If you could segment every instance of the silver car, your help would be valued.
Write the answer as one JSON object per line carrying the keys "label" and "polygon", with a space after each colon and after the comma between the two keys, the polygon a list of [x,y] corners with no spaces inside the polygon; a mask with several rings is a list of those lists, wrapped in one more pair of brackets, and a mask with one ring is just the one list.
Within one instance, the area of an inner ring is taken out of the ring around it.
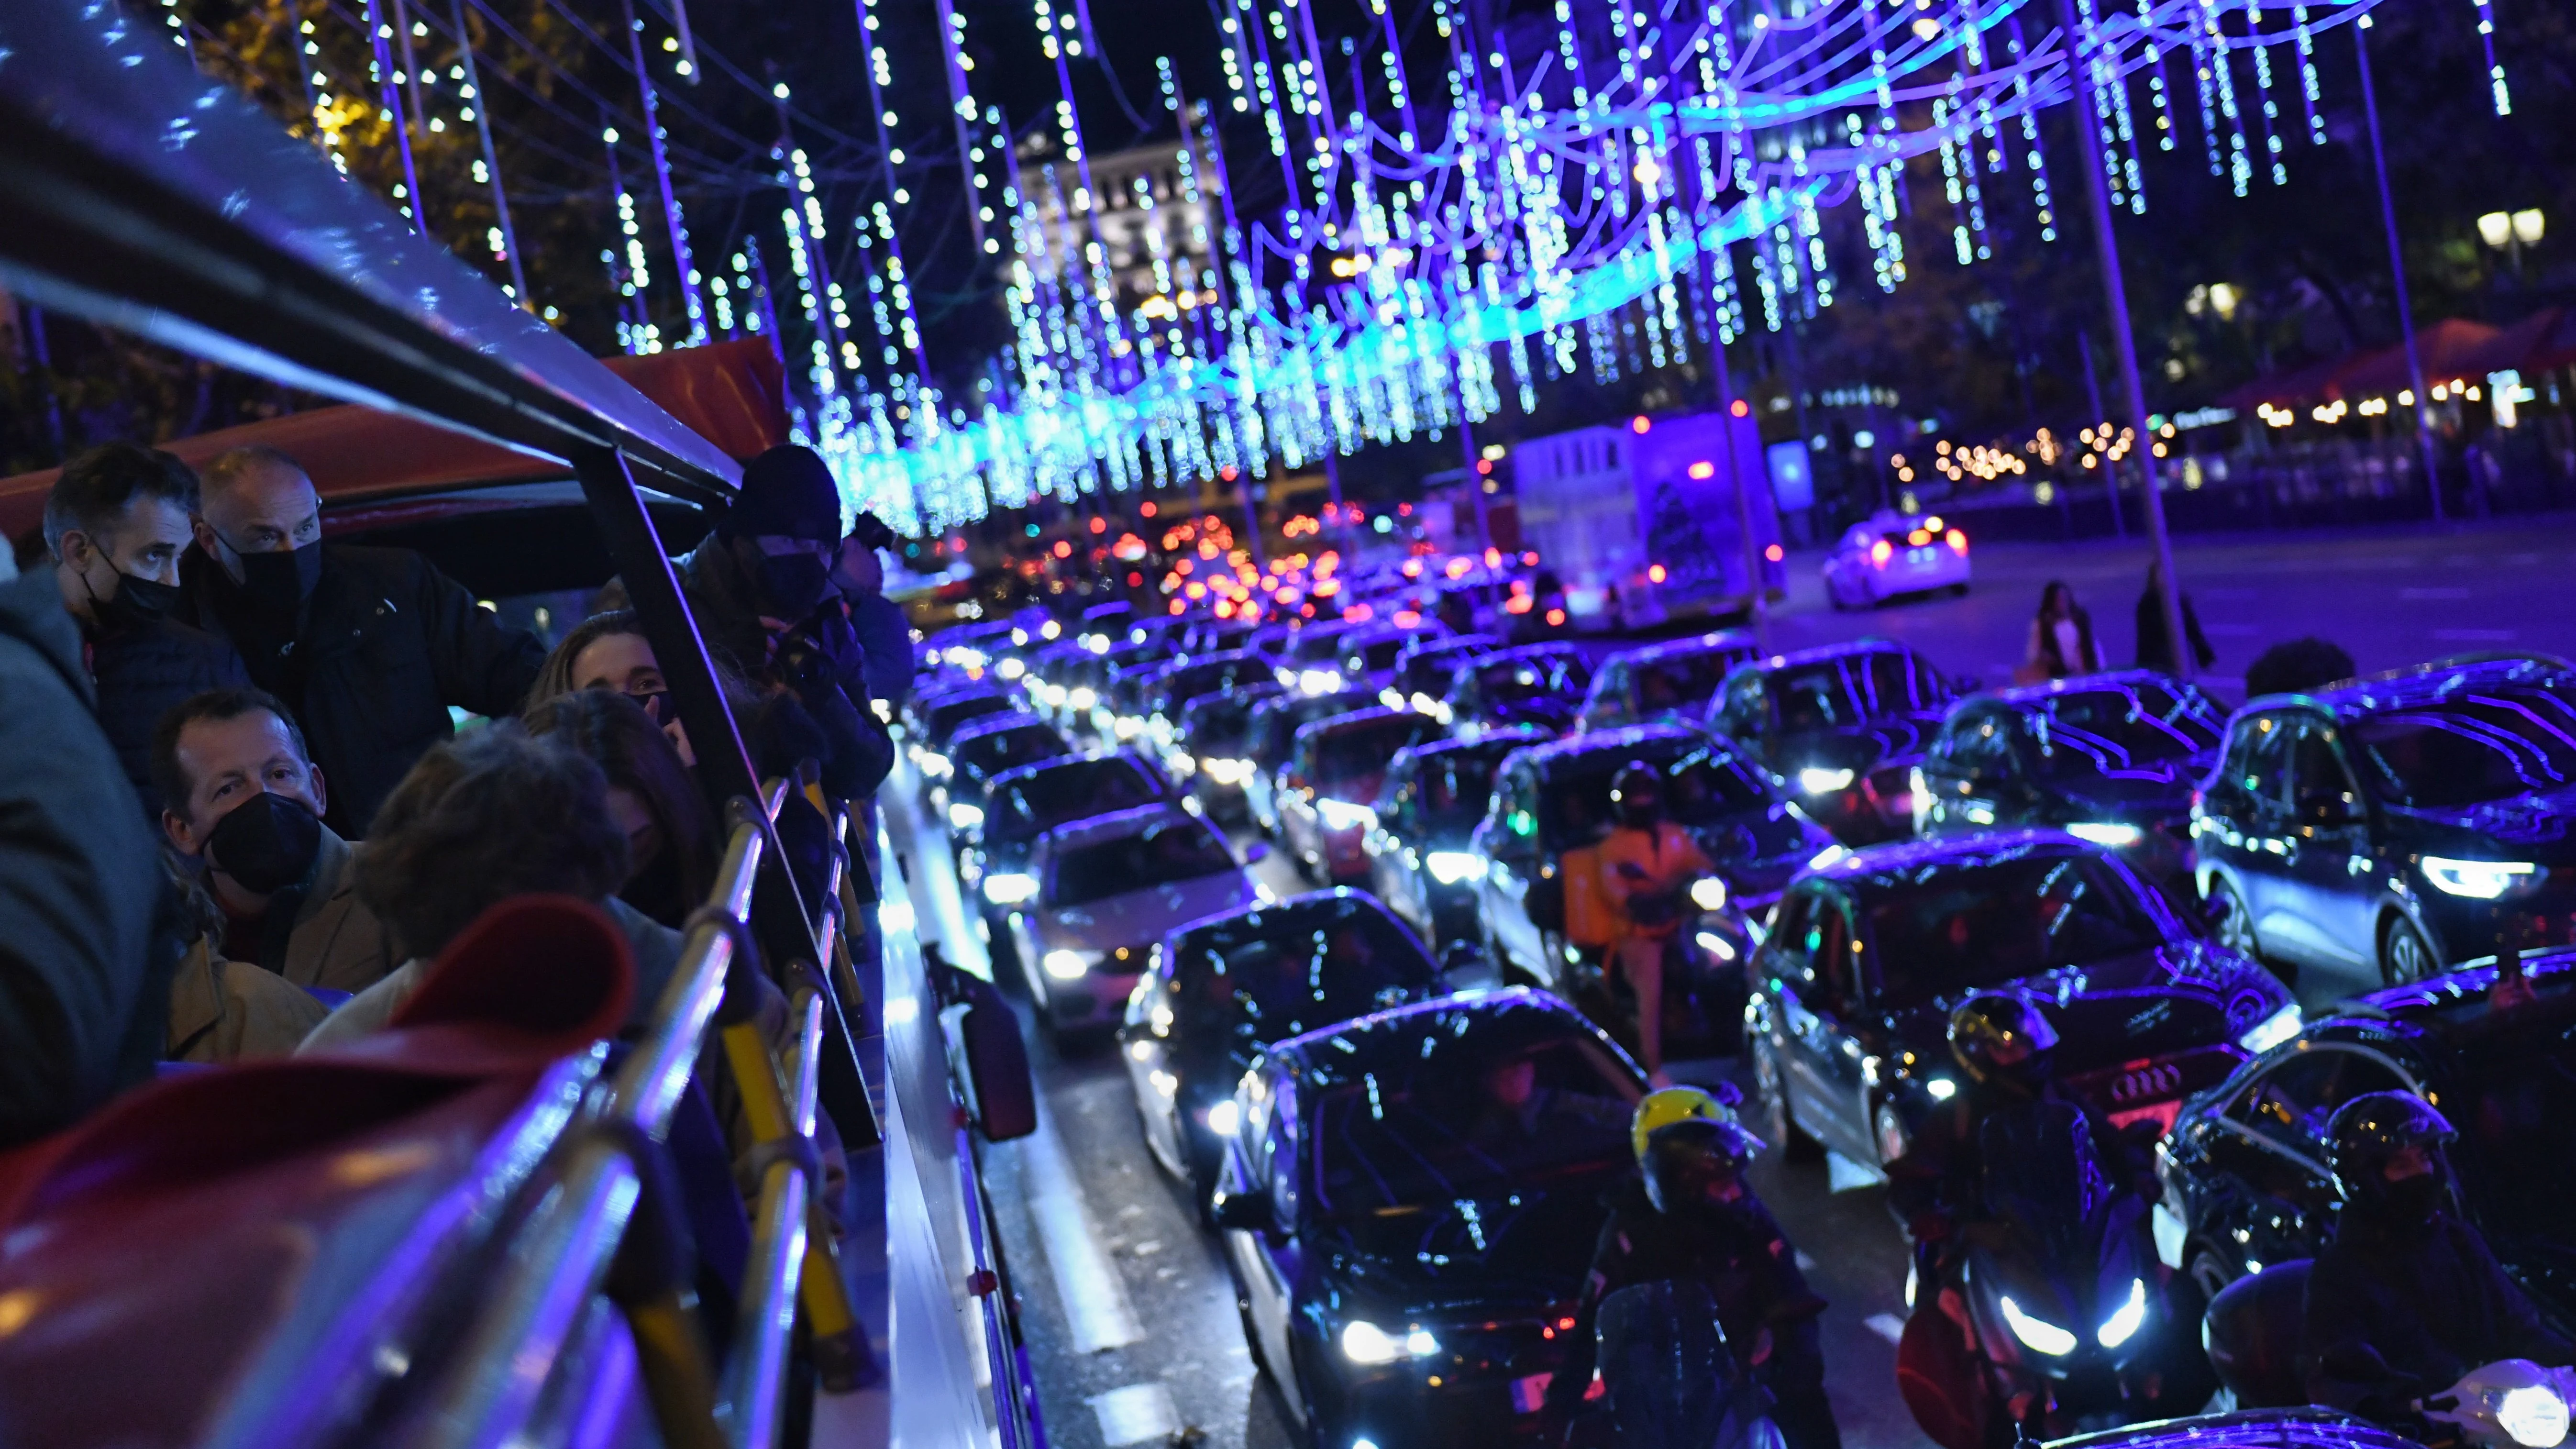
{"label": "silver car", "polygon": [[1039,839],[1030,864],[1039,893],[1010,916],[1011,938],[1044,1024],[1058,1036],[1115,1028],[1156,943],[1182,924],[1270,899],[1246,868],[1268,852],[1255,843],[1240,862],[1212,826],[1172,804],[1157,804],[1086,819],[1053,830]]}

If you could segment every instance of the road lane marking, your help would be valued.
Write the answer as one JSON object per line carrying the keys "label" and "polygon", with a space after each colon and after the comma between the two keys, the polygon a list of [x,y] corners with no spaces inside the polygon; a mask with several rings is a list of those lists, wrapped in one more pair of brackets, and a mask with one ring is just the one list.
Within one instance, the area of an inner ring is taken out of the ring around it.
{"label": "road lane marking", "polygon": [[1104,1444],[1110,1448],[1167,1439],[1180,1428],[1175,1406],[1166,1386],[1160,1380],[1116,1389],[1087,1399],[1100,1427]]}
{"label": "road lane marking", "polygon": [[1904,1320],[1891,1313],[1883,1312],[1869,1316],[1863,1325],[1893,1345],[1900,1342],[1905,1328]]}
{"label": "road lane marking", "polygon": [[1028,1207],[1040,1237],[1078,1352],[1092,1353],[1140,1341],[1144,1336],[1121,1276],[1102,1247],[1103,1240],[1064,1148],[1043,1093],[1037,1097],[1037,1130],[1019,1143],[1030,1188]]}

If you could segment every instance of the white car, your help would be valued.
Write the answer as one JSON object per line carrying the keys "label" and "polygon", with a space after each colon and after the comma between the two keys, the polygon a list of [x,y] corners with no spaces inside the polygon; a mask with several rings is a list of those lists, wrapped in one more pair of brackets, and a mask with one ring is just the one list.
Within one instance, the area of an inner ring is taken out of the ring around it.
{"label": "white car", "polygon": [[1044,1025],[1061,1036],[1115,1028],[1156,943],[1185,923],[1269,899],[1246,867],[1267,855],[1267,846],[1255,843],[1240,862],[1213,826],[1173,804],[1157,804],[1085,819],[1050,831],[1039,839],[1028,868],[1037,894],[1012,909],[1008,930]]}
{"label": "white car", "polygon": [[1823,576],[1829,600],[1837,609],[1869,609],[1896,595],[1944,590],[1963,595],[1970,588],[1971,568],[1968,537],[1956,521],[1936,515],[1904,516],[1884,511],[1847,531],[1823,563]]}

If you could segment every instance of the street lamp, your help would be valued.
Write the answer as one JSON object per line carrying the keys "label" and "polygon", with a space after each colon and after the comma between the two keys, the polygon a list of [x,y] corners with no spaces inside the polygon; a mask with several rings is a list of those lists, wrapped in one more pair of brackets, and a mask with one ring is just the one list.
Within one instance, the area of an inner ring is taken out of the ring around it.
{"label": "street lamp", "polygon": [[2545,216],[2539,209],[2526,209],[2509,213],[2501,211],[2487,213],[2477,218],[2477,226],[2482,240],[2490,249],[2508,251],[2516,271],[2521,270],[2521,248],[2538,245],[2545,233]]}

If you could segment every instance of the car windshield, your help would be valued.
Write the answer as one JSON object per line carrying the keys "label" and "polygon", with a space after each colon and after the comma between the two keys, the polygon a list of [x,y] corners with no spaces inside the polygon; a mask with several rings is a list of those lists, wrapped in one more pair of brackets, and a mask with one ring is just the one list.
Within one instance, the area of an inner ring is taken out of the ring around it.
{"label": "car windshield", "polygon": [[1185,818],[1155,821],[1133,834],[1097,840],[1067,848],[1056,854],[1047,904],[1056,907],[1075,906],[1157,886],[1234,871],[1239,868],[1224,843],[1201,821]]}
{"label": "car windshield", "polygon": [[1546,697],[1579,697],[1589,688],[1590,670],[1581,657],[1569,652],[1523,656],[1481,664],[1477,670],[1478,691],[1487,700],[1505,703],[1519,703]]}
{"label": "car windshield", "polygon": [[1239,1048],[1277,1041],[1397,1004],[1437,987],[1439,973],[1418,944],[1380,908],[1362,899],[1346,897],[1322,904],[1255,911],[1188,934],[1179,942],[1172,968],[1182,1012],[1215,1019]]}
{"label": "car windshield", "polygon": [[1114,757],[1087,761],[1039,771],[1011,785],[994,819],[1007,825],[1007,833],[1029,835],[1072,820],[1149,804],[1160,792],[1135,761]]}
{"label": "car windshield", "polygon": [[1419,651],[1402,666],[1396,677],[1395,687],[1408,695],[1415,693],[1438,695],[1445,693],[1458,665],[1478,651],[1476,646],[1462,643]]}
{"label": "car windshield", "polygon": [[1397,751],[1441,732],[1439,725],[1432,717],[1407,712],[1329,728],[1315,743],[1314,784],[1328,791],[1338,784],[1381,776]]}
{"label": "car windshield", "polygon": [[1451,1210],[1459,1202],[1566,1186],[1630,1168],[1628,1124],[1639,1091],[1628,1075],[1596,1041],[1569,1031],[1550,1040],[1482,1042],[1476,1033],[1447,1040],[1426,1031],[1421,1055],[1405,1054],[1320,1093],[1314,1111],[1315,1198],[1323,1215],[1342,1220],[1379,1218],[1409,1209]]}
{"label": "car windshield", "polygon": [[1715,695],[1727,672],[1750,656],[1747,650],[1710,650],[1634,664],[1638,709],[1648,713],[1678,709],[1707,702]]}
{"label": "car windshield", "polygon": [[2215,747],[2223,731],[2225,715],[2193,686],[2152,683],[2128,687],[2077,690],[2046,697],[2031,722],[2038,746],[2033,771],[2049,777],[2096,774],[2198,755]]}
{"label": "car windshield", "polygon": [[1355,691],[1338,694],[1306,697],[1284,702],[1256,719],[1252,746],[1273,764],[1281,763],[1298,730],[1307,724],[1337,715],[1375,706],[1378,700]]}
{"label": "car windshield", "polygon": [[1766,684],[1779,711],[1783,730],[1792,733],[1848,727],[1937,704],[1941,691],[1926,667],[1910,653],[1874,649],[1779,669],[1769,674]]}
{"label": "car windshield", "polygon": [[1068,753],[1066,744],[1053,728],[1042,724],[1031,724],[980,734],[958,742],[953,751],[954,762],[959,769],[988,776],[1013,767]]}
{"label": "car windshield", "polygon": [[1182,729],[1194,750],[1202,752],[1212,746],[1238,744],[1244,740],[1253,710],[1264,695],[1228,693],[1204,698],[1193,702],[1185,712]]}
{"label": "car windshield", "polygon": [[1665,818],[1686,828],[1714,825],[1730,817],[1769,806],[1774,798],[1770,786],[1753,770],[1719,747],[1686,750],[1668,743],[1658,750],[1629,753],[1605,751],[1551,766],[1541,792],[1541,842],[1550,853],[1586,846],[1606,835],[1612,825],[1611,785],[1618,772],[1634,762],[1654,765],[1663,774]]}
{"label": "car windshield", "polygon": [[1495,774],[1510,749],[1524,747],[1528,741],[1513,741],[1508,747],[1446,750],[1418,760],[1419,801],[1424,826],[1462,828],[1471,825],[1487,812]]}
{"label": "car windshield", "polygon": [[1352,651],[1354,657],[1362,669],[1371,672],[1391,669],[1399,655],[1410,641],[1412,636],[1397,634],[1372,640]]}
{"label": "car windshield", "polygon": [[2169,924],[2114,865],[2096,856],[2033,852],[2002,855],[1969,863],[1946,862],[1860,881],[1857,890],[1885,1007],[1894,1011],[1960,990],[2000,984],[2053,969],[2155,948],[2168,938]]}
{"label": "car windshield", "polygon": [[1010,711],[1014,706],[1008,697],[996,694],[969,696],[964,698],[938,702],[931,705],[924,721],[925,733],[937,737],[952,736],[958,726],[968,720],[985,715]]}
{"label": "car windshield", "polygon": [[2474,692],[2434,705],[2389,711],[2363,719],[2351,728],[2360,745],[2357,762],[2374,793],[2392,804],[2421,808],[2442,808],[2563,790],[2576,780],[2576,702],[2556,689],[2519,686]]}
{"label": "car windshield", "polygon": [[1310,664],[1331,660],[1336,657],[1343,637],[1348,631],[1348,625],[1310,626],[1295,634],[1286,656],[1291,663]]}

